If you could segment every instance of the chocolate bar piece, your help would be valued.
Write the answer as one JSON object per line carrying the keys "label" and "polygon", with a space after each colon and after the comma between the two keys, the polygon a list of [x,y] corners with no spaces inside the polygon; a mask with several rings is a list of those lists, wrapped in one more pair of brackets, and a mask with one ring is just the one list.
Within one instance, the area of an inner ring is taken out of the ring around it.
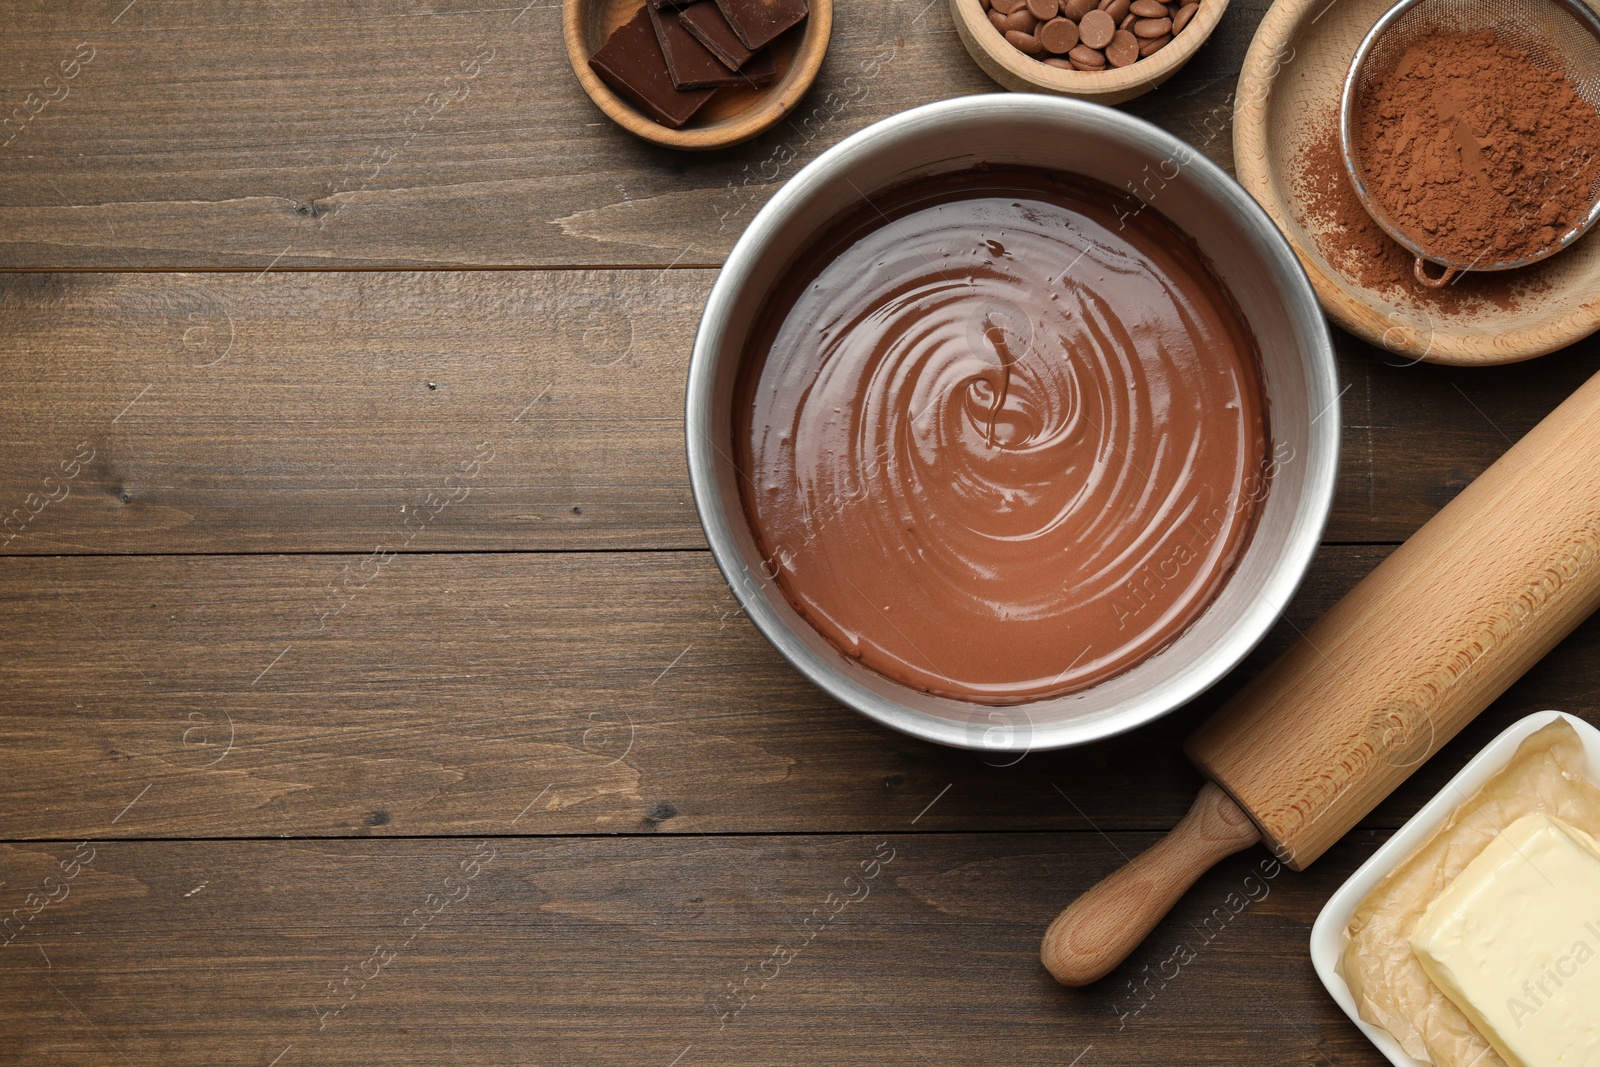
{"label": "chocolate bar piece", "polygon": [[715,0],[721,11],[742,44],[748,49],[755,50],[764,47],[783,32],[805,19],[809,11],[807,0]]}
{"label": "chocolate bar piece", "polygon": [[722,63],[735,70],[741,70],[751,58],[759,53],[746,47],[740,40],[714,0],[698,0],[679,12],[682,26],[716,56]]}
{"label": "chocolate bar piece", "polygon": [[777,72],[776,63],[769,49],[764,49],[753,56],[738,72],[742,82],[752,86],[762,86],[772,81]]}
{"label": "chocolate bar piece", "polygon": [[679,90],[674,86],[661,45],[652,26],[648,7],[641,7],[634,17],[614,32],[600,49],[589,58],[590,67],[613,88],[657,122],[670,128],[680,128],[714,95],[711,89]]}
{"label": "chocolate bar piece", "polygon": [[740,74],[726,65],[681,25],[679,11],[672,9],[660,9],[647,7],[674,86],[679,89],[713,88],[742,82]]}

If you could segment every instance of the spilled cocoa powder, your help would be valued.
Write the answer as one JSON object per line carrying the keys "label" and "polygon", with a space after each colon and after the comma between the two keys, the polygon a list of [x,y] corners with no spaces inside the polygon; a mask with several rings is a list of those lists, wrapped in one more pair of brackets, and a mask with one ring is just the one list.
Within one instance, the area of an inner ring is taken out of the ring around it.
{"label": "spilled cocoa powder", "polygon": [[1468,314],[1483,309],[1516,310],[1521,300],[1549,288],[1546,269],[1560,257],[1509,272],[1463,272],[1442,289],[1424,287],[1413,279],[1413,256],[1389,236],[1368,213],[1357,198],[1344,166],[1336,110],[1330,110],[1318,124],[1322,130],[1308,140],[1292,161],[1294,194],[1305,207],[1305,215],[1298,219],[1330,266],[1359,287],[1425,310]]}
{"label": "spilled cocoa powder", "polygon": [[1393,70],[1371,79],[1357,100],[1354,134],[1363,180],[1371,196],[1395,224],[1421,248],[1443,259],[1483,264],[1526,258],[1547,249],[1587,213],[1600,172],[1600,112],[1578,95],[1572,82],[1560,72],[1542,68],[1534,57],[1487,30],[1480,33],[1435,33],[1406,47]]}

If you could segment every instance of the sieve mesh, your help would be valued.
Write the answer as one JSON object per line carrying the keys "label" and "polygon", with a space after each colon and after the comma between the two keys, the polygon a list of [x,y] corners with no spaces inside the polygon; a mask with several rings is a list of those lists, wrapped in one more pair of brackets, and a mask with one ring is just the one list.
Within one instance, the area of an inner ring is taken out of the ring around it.
{"label": "sieve mesh", "polygon": [[1345,84],[1341,130],[1344,154],[1362,204],[1383,228],[1418,256],[1457,270],[1519,267],[1560,249],[1581,235],[1600,215],[1600,177],[1591,189],[1589,209],[1576,224],[1539,256],[1490,264],[1457,262],[1433,253],[1407,238],[1368,193],[1354,136],[1352,110],[1366,97],[1374,82],[1395,70],[1405,49],[1424,37],[1443,32],[1474,34],[1489,29],[1509,44],[1528,53],[1535,66],[1563,74],[1581,98],[1600,111],[1600,19],[1578,0],[1405,0],[1385,14],[1358,51]]}

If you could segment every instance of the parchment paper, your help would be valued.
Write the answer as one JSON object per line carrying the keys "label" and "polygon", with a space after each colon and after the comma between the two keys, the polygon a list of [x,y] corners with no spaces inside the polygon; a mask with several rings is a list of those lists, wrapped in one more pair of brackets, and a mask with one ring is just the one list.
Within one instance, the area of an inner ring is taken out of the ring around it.
{"label": "parchment paper", "polygon": [[1344,950],[1338,969],[1354,996],[1363,1019],[1388,1031],[1411,1056],[1439,1067],[1507,1067],[1504,1061],[1426,975],[1410,948],[1409,937],[1431,901],[1490,843],[1499,831],[1524,815],[1545,812],[1600,838],[1600,788],[1585,778],[1586,760],[1581,739],[1567,722],[1558,720],[1525,739],[1510,763],[1474,796],[1461,795],[1461,805],[1419,849],[1383,880],[1361,904],[1344,933]]}

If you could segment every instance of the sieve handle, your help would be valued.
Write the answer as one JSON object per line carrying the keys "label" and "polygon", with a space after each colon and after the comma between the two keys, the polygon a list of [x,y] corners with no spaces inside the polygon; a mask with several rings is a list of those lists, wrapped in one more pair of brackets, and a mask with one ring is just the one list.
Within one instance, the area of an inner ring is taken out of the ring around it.
{"label": "sieve handle", "polygon": [[1460,272],[1459,268],[1451,267],[1444,267],[1443,273],[1436,277],[1430,276],[1425,269],[1429,261],[1418,255],[1414,260],[1414,275],[1417,281],[1428,288],[1439,289],[1450,283]]}

